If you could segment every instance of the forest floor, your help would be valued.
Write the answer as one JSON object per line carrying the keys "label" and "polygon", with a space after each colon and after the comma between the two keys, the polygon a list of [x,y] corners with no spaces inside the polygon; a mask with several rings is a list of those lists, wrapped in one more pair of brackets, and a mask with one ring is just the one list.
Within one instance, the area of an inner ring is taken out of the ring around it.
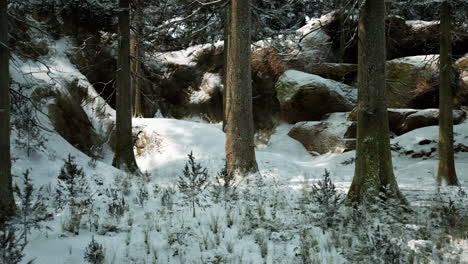
{"label": "forest floor", "polygon": [[[18,232],[29,230],[22,264],[34,258],[36,264],[84,263],[85,252],[100,254],[99,247],[88,248],[92,239],[102,245],[103,263],[369,263],[468,263],[468,153],[460,152],[456,154],[456,166],[461,187],[436,187],[437,153],[430,150],[436,146],[438,130],[436,126],[418,129],[392,139],[394,171],[400,188],[410,203],[409,210],[396,204],[387,203],[351,208],[342,203],[353,177],[355,152],[314,156],[308,153],[302,145],[287,135],[292,126],[284,124],[278,127],[268,142],[257,146],[256,155],[262,179],[260,183],[241,183],[225,189],[216,181],[216,175],[224,168],[224,149],[225,137],[220,124],[209,124],[199,120],[180,120],[160,118],[133,120],[134,130],[143,132],[145,147],[137,158],[137,162],[144,175],[137,176],[128,174],[111,166],[113,152],[107,147],[103,149],[101,159],[95,160],[76,149],[55,132],[46,116],[39,115],[40,122],[52,132],[40,132],[44,140],[43,145],[29,155],[15,142],[25,140],[14,130],[12,139],[15,181],[22,189],[21,176],[28,168],[33,185],[45,204],[50,215],[36,227],[26,224],[18,227]],[[65,41],[55,43],[56,54],[49,59],[53,74],[44,74],[44,66],[37,63],[21,61],[20,67],[12,67],[13,79],[20,83],[48,83],[52,81],[79,78],[81,82],[88,82],[69,61],[63,52],[67,49]],[[69,155],[73,157],[70,163],[83,169],[85,183],[76,185],[76,197],[61,198],[65,204],[63,208],[57,206],[56,191],[59,182],[58,175]],[[185,166],[191,151],[196,162],[207,169],[209,176],[206,186],[183,193],[178,186]],[[468,145],[468,122],[455,126],[455,144]],[[96,128],[102,127],[102,115],[97,115],[93,103],[84,108]],[[25,219],[33,219],[36,212],[24,210]],[[110,121],[114,115],[114,111],[104,104]],[[423,157],[413,159],[408,153],[424,153]],[[196,217],[192,217],[194,200]],[[56,89],[62,89],[59,81]],[[79,204],[89,198],[90,202]]]}

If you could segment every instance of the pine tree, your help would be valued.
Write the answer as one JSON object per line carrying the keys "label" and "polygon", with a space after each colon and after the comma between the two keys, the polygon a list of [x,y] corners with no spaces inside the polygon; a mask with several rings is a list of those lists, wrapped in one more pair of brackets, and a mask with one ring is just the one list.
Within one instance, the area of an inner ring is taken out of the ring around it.
{"label": "pine tree", "polygon": [[452,74],[451,51],[451,9],[449,1],[444,1],[441,6],[441,19],[440,56],[440,81],[439,104],[440,113],[439,118],[439,164],[438,168],[437,181],[440,186],[443,179],[450,185],[459,185],[455,168],[453,141],[453,113]]}
{"label": "pine tree", "polygon": [[142,44],[144,31],[144,22],[143,5],[141,0],[136,0],[134,3],[134,15],[132,15],[132,20],[134,25],[134,29],[131,35],[131,53],[132,61],[131,59],[132,80],[133,102],[133,117],[142,117],[142,112],[141,95],[143,73],[142,70],[143,46]]}
{"label": "pine tree", "polygon": [[225,106],[226,116],[226,152],[227,170],[229,175],[239,175],[244,176],[248,174],[258,172],[255,155],[252,95],[251,70],[251,28],[250,24],[251,18],[251,2],[248,0],[232,0],[230,8],[230,26],[228,34],[226,77],[226,102]]}
{"label": "pine tree", "polygon": [[113,161],[113,166],[135,173],[139,172],[136,162],[133,149],[132,128],[132,112],[130,58],[130,0],[119,0],[119,32],[120,36],[119,43],[118,68],[116,82],[117,88],[116,103],[116,124],[115,147],[115,153]]}
{"label": "pine tree", "polygon": [[7,0],[0,0],[0,81],[0,217],[9,216],[13,215],[15,212],[15,204],[13,194],[12,178],[11,171],[10,136],[10,96],[9,92],[10,88],[9,63],[10,51],[7,45],[8,41],[8,25],[7,4]]}
{"label": "pine tree", "polygon": [[195,162],[195,158],[192,152],[188,155],[188,161],[185,166],[183,171],[183,175],[179,177],[177,184],[179,189],[184,195],[184,199],[191,204],[192,210],[192,216],[196,217],[195,205],[200,205],[200,195],[207,186],[208,180],[208,174],[207,169],[201,166],[201,164]]}
{"label": "pine tree", "polygon": [[385,53],[385,5],[384,0],[362,1],[363,4],[360,15],[358,29],[359,42],[358,51],[358,104],[357,141],[355,174],[347,198],[350,203],[357,203],[376,200],[379,195],[383,192],[386,198],[397,198],[406,203],[406,201],[400,192],[393,172],[391,152],[390,150],[389,127],[387,109],[386,88]]}

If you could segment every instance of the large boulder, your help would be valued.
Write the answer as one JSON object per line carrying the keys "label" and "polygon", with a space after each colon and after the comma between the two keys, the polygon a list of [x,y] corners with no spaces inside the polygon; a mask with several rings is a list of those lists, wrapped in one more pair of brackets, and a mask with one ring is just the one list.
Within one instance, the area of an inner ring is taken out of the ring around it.
{"label": "large boulder", "polygon": [[280,104],[276,96],[275,84],[281,75],[291,67],[287,61],[282,57],[278,53],[274,48],[260,48],[253,51],[252,56],[252,83],[253,105],[253,114],[255,129],[258,130],[270,130],[276,126],[280,115]]}
{"label": "large boulder", "polygon": [[339,63],[309,63],[304,66],[303,70],[304,72],[320,76],[324,78],[333,80],[344,83],[350,85],[355,86],[357,81],[357,64]]}
{"label": "large boulder", "polygon": [[[163,53],[159,55],[164,70],[159,79],[155,78],[154,83],[159,83],[158,99],[161,112],[163,116],[171,116],[179,119],[195,117],[214,123],[223,121],[223,95],[224,89],[222,81],[223,75],[223,45],[199,45],[185,50]],[[277,126],[280,108],[276,95],[275,84],[281,74],[291,67],[273,48],[260,48],[253,51],[252,56],[252,79],[253,113],[254,124],[256,130],[270,130]],[[156,71],[152,76],[158,76]]]}
{"label": "large boulder", "polygon": [[321,120],[325,114],[337,112],[343,112],[350,111],[355,105],[357,98],[357,90],[351,86],[331,80],[323,78],[319,76],[293,70],[288,70],[279,79],[275,86],[278,98],[281,108],[281,114],[283,119],[290,123],[295,123],[301,121],[314,121]]}
{"label": "large boulder", "polygon": [[115,81],[117,66],[116,46],[117,42],[117,36],[109,33],[102,32],[101,34],[91,34],[87,35],[86,39],[81,42],[79,42],[77,47],[67,51],[67,57],[90,82],[99,94],[106,100],[109,105],[115,109]]}
{"label": "large boulder", "polygon": [[429,56],[417,56],[401,58],[389,61],[386,64],[387,73],[388,103],[388,108],[414,108],[421,109],[438,107],[438,81],[439,77],[437,64],[438,60],[438,55],[433,55]]}
{"label": "large boulder", "polygon": [[[388,16],[385,21],[386,31],[385,29],[386,37],[387,59],[389,60],[397,58],[436,53],[439,49],[439,23],[436,21],[406,21],[402,18],[397,16]],[[340,61],[348,63],[357,63],[358,57],[357,47],[358,39],[356,36],[356,30],[358,21],[352,17],[346,20],[346,24],[342,25],[338,17],[334,17],[327,23],[323,24],[322,30],[328,37],[331,44],[331,54],[338,54],[340,46],[341,32],[344,32],[346,44],[344,56]],[[458,26],[454,31],[459,32],[453,42],[453,55],[460,56],[468,52],[468,37],[466,27],[462,26]]]}
{"label": "large boulder", "polygon": [[[330,152],[335,153],[341,153],[355,148],[355,130],[356,132],[355,122],[347,121],[345,117],[340,120],[334,120],[331,118],[323,121],[316,121],[300,122],[294,125],[288,134],[291,137],[302,143],[309,153],[313,154],[315,153],[322,154]],[[343,116],[343,113],[337,113],[333,115]]]}
{"label": "large boulder", "polygon": [[[390,131],[397,135],[401,135],[413,130],[424,127],[438,125],[439,119],[439,109],[426,109],[422,110],[410,109],[394,109],[388,108],[389,127]],[[465,118],[465,112],[461,110],[453,110],[453,119],[454,125],[460,124]],[[349,121],[357,121],[357,112],[355,108],[349,115],[348,118]]]}
{"label": "large boulder", "polygon": [[468,53],[462,57],[455,62],[453,67],[457,70],[459,82],[458,81],[459,87],[458,95],[457,99],[458,99],[457,103],[461,105],[468,105]]}
{"label": "large boulder", "polygon": [[222,111],[223,95],[222,78],[219,74],[206,72],[203,76],[200,84],[197,90],[189,90],[189,101],[187,105],[190,115],[200,117],[205,120],[211,122],[219,122],[223,120]]}
{"label": "large boulder", "polygon": [[[403,134],[421,127],[432,126],[439,124],[439,109],[427,109],[421,110],[410,114],[406,116],[396,129],[395,133],[399,134]],[[465,116],[464,112],[460,110],[454,110],[453,113],[453,122],[455,126],[460,123],[464,120]]]}
{"label": "large boulder", "polygon": [[[386,65],[387,72],[388,106],[392,108],[413,108],[417,109],[434,108],[438,108],[439,80],[438,59],[438,55],[428,55],[426,56],[420,56],[406,57],[388,61]],[[355,86],[357,82],[357,64],[337,63],[309,63],[301,68],[303,71],[323,77]],[[454,67],[457,70],[459,78],[459,84],[455,90],[455,106],[468,105],[468,66],[468,56],[464,56],[455,62]]]}
{"label": "large boulder", "polygon": [[323,29],[324,25],[328,24],[333,18],[333,13],[331,13],[318,18],[312,19],[305,25],[296,31],[296,33],[298,40],[298,44],[300,48],[299,56],[297,56],[299,62],[303,64],[312,62],[315,63],[322,62],[330,57],[330,51],[332,47],[331,39],[328,33]]}
{"label": "large boulder", "polygon": [[[59,93],[54,94],[55,99],[53,103],[48,106],[48,113],[55,130],[67,141],[77,149],[89,155],[93,154],[93,147],[97,145],[99,139],[87,115],[81,106],[81,101],[76,90],[72,90],[69,94]],[[75,82],[69,85],[75,88]]]}

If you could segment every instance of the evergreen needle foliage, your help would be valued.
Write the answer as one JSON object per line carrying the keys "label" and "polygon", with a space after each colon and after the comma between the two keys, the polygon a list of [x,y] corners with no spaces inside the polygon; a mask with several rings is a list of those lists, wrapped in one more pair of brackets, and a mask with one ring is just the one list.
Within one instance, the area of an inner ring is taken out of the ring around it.
{"label": "evergreen needle foliage", "polygon": [[238,199],[237,190],[235,183],[234,178],[232,174],[230,176],[227,172],[227,163],[225,163],[225,164],[221,170],[219,171],[215,177],[215,183],[213,187],[213,191],[212,194],[215,199],[215,202],[218,202],[221,195],[222,194],[223,194],[225,201],[232,200],[236,200]]}
{"label": "evergreen needle foliage", "polygon": [[88,262],[92,264],[100,264],[104,263],[104,258],[105,258],[104,254],[104,250],[102,245],[95,241],[94,237],[93,235],[92,239],[85,250],[84,255],[84,259]]}
{"label": "evergreen needle foliage", "polygon": [[9,222],[4,219],[0,219],[0,264],[15,264],[20,263],[24,256],[23,251],[24,247],[26,246],[17,235],[17,230],[15,226]]}
{"label": "evergreen needle foliage", "polygon": [[23,188],[21,188],[17,185],[15,185],[14,190],[17,196],[17,201],[21,201],[20,202],[17,207],[17,214],[19,217],[19,221],[22,226],[23,224],[23,232],[22,236],[26,245],[27,241],[27,237],[30,231],[31,227],[36,229],[40,228],[39,222],[48,218],[47,210],[45,202],[45,198],[41,195],[42,187],[36,191],[31,181],[30,175],[30,171],[26,170],[23,174],[21,178]]}
{"label": "evergreen needle foliage", "polygon": [[63,209],[66,205],[73,206],[84,205],[89,203],[89,186],[86,180],[86,176],[82,168],[77,165],[73,156],[69,155],[63,166],[60,171],[58,178],[58,184],[56,192],[56,201],[58,209]]}
{"label": "evergreen needle foliage", "polygon": [[195,158],[192,152],[188,155],[188,160],[183,171],[183,175],[179,177],[177,184],[179,189],[184,195],[184,199],[187,203],[191,203],[193,213],[193,217],[196,217],[195,205],[200,205],[200,195],[207,186],[208,177],[208,173],[207,169],[203,167],[198,163],[195,162]]}
{"label": "evergreen needle foliage", "polygon": [[337,191],[335,186],[330,177],[330,172],[326,169],[323,176],[323,180],[318,181],[317,184],[312,184],[311,200],[318,205],[323,215],[320,219],[322,226],[332,226],[338,222],[337,216],[337,212],[340,206],[341,196]]}

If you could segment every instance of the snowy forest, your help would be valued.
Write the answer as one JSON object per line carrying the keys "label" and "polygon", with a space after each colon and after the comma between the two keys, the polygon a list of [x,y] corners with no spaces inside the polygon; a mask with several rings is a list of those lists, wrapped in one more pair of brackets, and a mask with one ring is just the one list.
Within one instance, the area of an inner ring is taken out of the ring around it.
{"label": "snowy forest", "polygon": [[468,0],[0,0],[0,264],[204,264],[437,263],[468,263]]}

